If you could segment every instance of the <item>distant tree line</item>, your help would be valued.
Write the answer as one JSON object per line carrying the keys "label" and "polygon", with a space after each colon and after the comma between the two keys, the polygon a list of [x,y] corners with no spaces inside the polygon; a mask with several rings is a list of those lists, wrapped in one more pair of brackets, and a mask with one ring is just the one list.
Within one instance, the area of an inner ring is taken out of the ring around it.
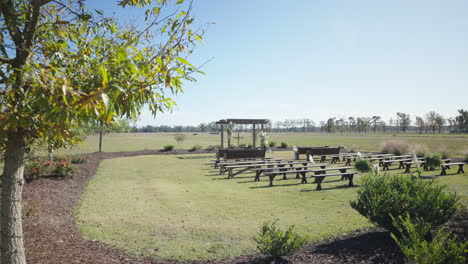
{"label": "distant tree line", "polygon": [[[425,133],[468,133],[468,110],[459,109],[457,115],[453,117],[445,117],[435,111],[431,111],[423,116],[417,116],[413,118],[409,114],[401,112],[397,112],[395,116],[385,121],[379,115],[356,117],[331,117],[318,123],[309,118],[297,119],[290,119],[279,121],[275,121],[265,126],[265,130],[271,132],[312,132],[335,133],[341,134],[348,133],[405,133],[409,132],[422,134]],[[128,122],[123,122],[124,128],[114,128],[111,132],[141,132],[145,133],[156,132],[209,132],[216,133],[220,131],[220,127],[214,122],[206,123],[202,123],[196,126],[170,126],[166,125],[154,126],[149,125],[142,127],[130,126]],[[251,132],[252,125],[235,125],[234,132]]]}

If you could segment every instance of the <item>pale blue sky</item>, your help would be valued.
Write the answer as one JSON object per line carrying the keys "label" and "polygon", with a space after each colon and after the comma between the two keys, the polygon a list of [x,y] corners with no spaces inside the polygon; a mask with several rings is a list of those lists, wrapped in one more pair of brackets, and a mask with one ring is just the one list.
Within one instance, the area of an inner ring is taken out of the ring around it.
{"label": "pale blue sky", "polygon": [[[199,46],[191,60],[196,64],[215,57],[203,70],[207,74],[195,76],[199,82],[187,85],[185,93],[175,98],[179,106],[172,114],[161,115],[154,120],[146,111],[142,116],[139,125],[171,125],[186,124],[195,125],[224,118],[265,118],[276,120],[291,118],[309,118],[318,122],[332,116],[364,116],[381,115],[385,120],[396,115],[397,111],[410,113],[413,117],[434,110],[446,116],[455,116],[458,108],[468,109],[468,1],[431,1],[401,0],[383,1],[315,0],[289,1],[265,0],[194,0],[193,14],[199,23],[216,22],[209,26],[204,40],[205,44]],[[98,1],[98,7],[107,12],[114,10],[114,0]],[[134,17],[134,12],[120,10],[115,14],[122,18]]]}

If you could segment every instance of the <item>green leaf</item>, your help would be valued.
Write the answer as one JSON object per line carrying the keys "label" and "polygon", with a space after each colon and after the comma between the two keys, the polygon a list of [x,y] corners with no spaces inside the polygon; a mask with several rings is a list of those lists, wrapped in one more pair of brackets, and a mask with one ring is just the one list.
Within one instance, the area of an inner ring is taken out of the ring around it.
{"label": "green leaf", "polygon": [[102,99],[104,104],[106,107],[106,109],[108,109],[110,104],[109,98],[107,94],[103,93],[102,92],[101,97]]}
{"label": "green leaf", "polygon": [[105,69],[102,65],[100,68],[100,69],[102,77],[102,87],[105,88],[107,87],[108,83],[108,77],[106,67]]}
{"label": "green leaf", "polygon": [[180,57],[176,57],[176,59],[182,63],[187,65],[193,68],[196,68],[191,64],[185,59]]}
{"label": "green leaf", "polygon": [[184,1],[185,0],[178,0],[176,4],[182,4]]}

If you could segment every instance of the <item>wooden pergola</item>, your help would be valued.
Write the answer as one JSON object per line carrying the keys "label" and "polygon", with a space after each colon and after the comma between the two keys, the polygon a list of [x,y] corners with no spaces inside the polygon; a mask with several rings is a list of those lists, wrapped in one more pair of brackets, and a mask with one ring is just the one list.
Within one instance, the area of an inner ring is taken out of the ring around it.
{"label": "wooden pergola", "polygon": [[[215,122],[221,126],[221,149],[224,149],[224,126],[228,124],[249,124],[253,125],[253,144],[252,144],[255,149],[256,145],[256,125],[260,124],[260,129],[263,130],[264,128],[264,124],[268,124],[270,121],[267,119],[222,119],[217,122]],[[228,142],[228,148],[230,148],[230,142]]]}

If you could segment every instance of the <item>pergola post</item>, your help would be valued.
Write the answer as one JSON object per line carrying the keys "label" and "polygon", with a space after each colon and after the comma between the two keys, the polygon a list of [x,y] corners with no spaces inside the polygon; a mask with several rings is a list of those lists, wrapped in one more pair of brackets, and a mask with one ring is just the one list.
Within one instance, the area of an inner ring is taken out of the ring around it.
{"label": "pergola post", "polygon": [[[261,127],[261,131],[263,137],[264,134],[264,124],[262,123],[260,125]],[[263,146],[264,150],[266,147],[267,146]]]}
{"label": "pergola post", "polygon": [[221,145],[220,143],[221,149],[224,149],[224,126],[225,125],[221,124]]}
{"label": "pergola post", "polygon": [[256,146],[256,124],[253,124],[253,147],[255,150]]}

